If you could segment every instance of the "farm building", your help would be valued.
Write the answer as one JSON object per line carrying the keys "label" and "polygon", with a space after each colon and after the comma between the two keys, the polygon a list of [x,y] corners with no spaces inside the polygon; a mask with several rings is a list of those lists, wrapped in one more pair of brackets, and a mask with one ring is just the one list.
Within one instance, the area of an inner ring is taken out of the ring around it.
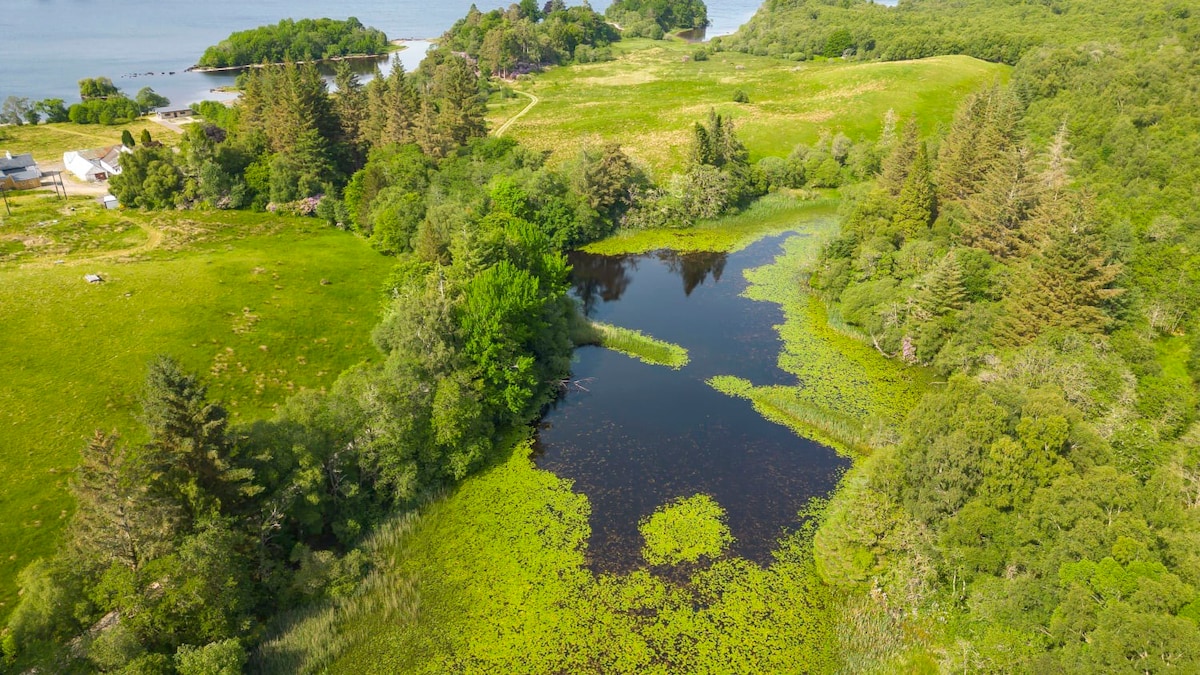
{"label": "farm building", "polygon": [[33,189],[41,186],[42,173],[30,153],[15,155],[5,151],[4,157],[0,157],[0,187],[10,190],[18,190]]}
{"label": "farm building", "polygon": [[123,145],[117,145],[98,149],[66,152],[63,157],[65,168],[80,179],[90,182],[107,180],[111,176],[121,174],[120,155],[131,151]]}

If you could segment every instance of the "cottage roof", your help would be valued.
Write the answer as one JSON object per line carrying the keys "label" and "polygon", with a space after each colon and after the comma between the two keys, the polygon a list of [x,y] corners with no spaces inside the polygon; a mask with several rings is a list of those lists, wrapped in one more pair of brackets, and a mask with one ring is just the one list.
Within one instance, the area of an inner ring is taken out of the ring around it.
{"label": "cottage roof", "polygon": [[83,159],[90,161],[103,161],[112,164],[119,160],[119,155],[125,149],[123,145],[115,145],[94,149],[77,151],[76,154]]}
{"label": "cottage roof", "polygon": [[27,153],[16,155],[9,153],[5,153],[0,159],[0,172],[7,176],[15,172],[25,171],[31,168],[36,168],[36,164],[31,153]]}

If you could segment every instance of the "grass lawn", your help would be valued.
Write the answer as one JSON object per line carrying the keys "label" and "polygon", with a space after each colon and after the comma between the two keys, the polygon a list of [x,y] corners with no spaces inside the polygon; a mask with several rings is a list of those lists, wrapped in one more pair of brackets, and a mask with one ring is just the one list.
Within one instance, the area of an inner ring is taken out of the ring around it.
{"label": "grass lawn", "polygon": [[[840,131],[853,138],[876,138],[889,108],[902,116],[916,115],[927,132],[952,118],[954,108],[964,95],[984,84],[1008,77],[1009,67],[957,56],[902,62],[845,63],[839,60],[799,63],[730,52],[715,53],[705,62],[689,58],[697,47],[680,41],[631,40],[618,44],[616,61],[556,68],[538,75],[524,77],[514,87],[539,97],[542,102],[507,130],[506,135],[538,149],[554,150],[556,162],[572,158],[582,146],[617,141],[657,173],[677,170],[685,159],[693,124],[705,118],[711,108],[733,117],[754,161],[765,156],[786,156],[799,143],[812,143],[825,131]],[[498,100],[490,114],[494,129],[529,103],[525,98]],[[749,95],[749,104],[733,103],[734,93],[741,89]]]}
{"label": "grass lawn", "polygon": [[144,129],[148,129],[154,139],[168,145],[176,145],[181,135],[143,117],[129,124],[109,126],[96,124],[86,125],[63,123],[4,127],[0,132],[0,154],[6,150],[15,155],[31,152],[39,164],[62,162],[63,154],[69,151],[91,149],[120,144],[123,130],[129,129],[136,140]]}
{"label": "grass lawn", "polygon": [[[168,353],[205,377],[213,397],[227,403],[235,421],[263,417],[295,390],[329,386],[342,370],[375,354],[368,338],[380,308],[379,290],[392,265],[353,235],[327,228],[317,221],[248,213],[104,212],[87,199],[67,203],[27,194],[15,199],[14,216],[0,222],[0,395],[0,618],[8,613],[15,598],[15,575],[33,558],[50,552],[71,508],[65,482],[86,439],[96,429],[120,431],[128,441],[139,441],[138,396],[147,360],[159,353]],[[102,274],[104,284],[87,284],[84,274]]]}

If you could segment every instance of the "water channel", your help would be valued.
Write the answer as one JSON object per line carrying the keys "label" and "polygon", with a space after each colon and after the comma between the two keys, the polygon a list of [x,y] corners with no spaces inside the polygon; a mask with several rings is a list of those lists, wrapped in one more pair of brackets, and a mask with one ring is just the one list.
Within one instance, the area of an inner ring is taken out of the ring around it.
{"label": "water channel", "polygon": [[714,375],[736,375],[759,385],[795,384],[796,378],[775,365],[782,345],[774,327],[784,320],[778,305],[746,299],[744,271],[770,263],[780,252],[785,237],[771,237],[734,254],[657,252],[643,255],[605,256],[577,252],[570,255],[574,293],[593,320],[633,329],[688,348],[692,362],[680,371],[649,365],[613,351],[587,346],[576,351],[570,390],[544,418],[534,454],[538,466],[574,481],[574,489],[587,495],[592,506],[588,564],[597,571],[624,572],[641,565],[638,521],[669,501],[699,493],[709,494],[728,512],[728,524],[736,540],[731,553],[762,563],[768,562],[778,536],[798,524],[797,514],[811,498],[829,495],[849,461],[829,449],[762,418],[749,403],[714,391],[705,381]]}

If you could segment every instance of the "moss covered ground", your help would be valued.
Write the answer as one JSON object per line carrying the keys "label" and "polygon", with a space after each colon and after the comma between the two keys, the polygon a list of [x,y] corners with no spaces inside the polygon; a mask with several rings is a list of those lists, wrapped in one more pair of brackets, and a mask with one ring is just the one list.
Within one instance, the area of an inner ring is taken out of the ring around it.
{"label": "moss covered ground", "polygon": [[[316,220],[283,218],[267,214],[235,213],[103,211],[88,199],[65,202],[29,194],[14,200],[14,215],[0,220],[0,373],[0,536],[0,617],[13,605],[16,572],[38,555],[50,552],[72,506],[65,484],[86,438],[97,429],[116,430],[132,441],[138,441],[138,396],[147,361],[156,354],[169,353],[208,381],[212,396],[226,404],[236,421],[264,416],[295,390],[326,387],[346,368],[375,354],[368,336],[380,310],[380,289],[392,263],[352,235],[327,228]],[[87,284],[84,274],[101,274],[105,283]]]}
{"label": "moss covered ground", "polygon": [[[699,62],[693,58],[698,46],[677,40],[653,41],[638,39],[616,44],[614,61],[565,67],[522,78],[514,88],[540,98],[539,104],[505,130],[507,135],[537,149],[552,151],[556,162],[573,158],[582,147],[617,142],[656,173],[665,175],[683,166],[693,123],[703,120],[711,109],[733,118],[753,161],[766,156],[786,156],[798,143],[814,143],[823,132],[843,132],[852,139],[877,138],[889,108],[902,116],[915,115],[926,131],[950,119],[961,96],[987,82],[1008,78],[1008,67],[965,57],[951,56],[904,62],[849,63],[838,60],[799,63],[733,52],[718,52]],[[527,97],[498,99],[491,112],[492,127],[500,127],[529,104]],[[746,91],[750,103],[734,103],[736,91]]]}

